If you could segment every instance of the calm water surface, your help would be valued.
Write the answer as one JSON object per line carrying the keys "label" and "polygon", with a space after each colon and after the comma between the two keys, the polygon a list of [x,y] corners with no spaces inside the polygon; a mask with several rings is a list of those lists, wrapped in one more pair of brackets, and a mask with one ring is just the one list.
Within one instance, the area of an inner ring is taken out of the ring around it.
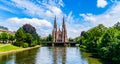
{"label": "calm water surface", "polygon": [[91,54],[89,53],[84,52],[79,49],[80,48],[74,47],[41,47],[39,48],[38,48],[22,52],[15,53],[3,55],[0,55],[0,64],[102,64],[100,60],[96,58],[91,57]]}

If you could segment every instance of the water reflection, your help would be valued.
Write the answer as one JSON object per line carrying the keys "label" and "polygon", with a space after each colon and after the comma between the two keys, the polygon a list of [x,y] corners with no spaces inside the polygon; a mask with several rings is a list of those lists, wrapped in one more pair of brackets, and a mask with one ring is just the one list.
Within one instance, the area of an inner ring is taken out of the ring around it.
{"label": "water reflection", "polygon": [[73,47],[49,47],[51,48],[45,47],[43,47],[39,49],[39,53],[38,51],[36,58],[37,56],[36,60],[36,64],[88,64],[86,59],[81,57],[81,54],[79,48]]}
{"label": "water reflection", "polygon": [[75,47],[41,47],[37,49],[34,49],[22,52],[10,54],[2,55],[0,55],[0,64],[93,64],[95,63],[90,63],[92,59],[92,61],[96,60],[95,61],[99,63],[97,64],[101,64],[98,60],[90,58],[89,58],[84,55],[88,55],[84,52],[81,52],[79,48]]}

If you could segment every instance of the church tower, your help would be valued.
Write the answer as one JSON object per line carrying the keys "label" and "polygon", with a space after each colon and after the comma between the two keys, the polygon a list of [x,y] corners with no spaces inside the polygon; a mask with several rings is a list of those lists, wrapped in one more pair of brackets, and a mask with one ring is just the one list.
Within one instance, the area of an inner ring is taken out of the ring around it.
{"label": "church tower", "polygon": [[54,23],[53,34],[52,32],[53,36],[53,42],[57,42],[57,26],[56,19],[56,15],[54,19]]}
{"label": "church tower", "polygon": [[67,39],[67,34],[65,21],[63,16],[63,20],[62,29],[62,42],[68,42]]}
{"label": "church tower", "polygon": [[53,38],[53,42],[65,42],[63,43],[68,42],[67,35],[66,27],[64,17],[63,18],[62,31],[59,29],[59,31],[57,31],[57,25],[56,21],[56,17],[55,15],[54,21],[54,25],[52,34]]}

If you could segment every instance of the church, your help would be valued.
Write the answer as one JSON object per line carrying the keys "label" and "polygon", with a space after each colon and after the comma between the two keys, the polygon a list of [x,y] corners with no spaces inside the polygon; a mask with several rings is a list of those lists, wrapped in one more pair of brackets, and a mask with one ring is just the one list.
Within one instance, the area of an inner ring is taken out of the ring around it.
{"label": "church", "polygon": [[56,16],[55,16],[54,20],[54,24],[53,28],[54,26],[52,34],[53,38],[53,42],[63,42],[61,43],[66,42],[68,42],[67,35],[66,25],[65,22],[64,17],[63,17],[62,30],[61,32],[60,28],[58,31],[57,26]]}

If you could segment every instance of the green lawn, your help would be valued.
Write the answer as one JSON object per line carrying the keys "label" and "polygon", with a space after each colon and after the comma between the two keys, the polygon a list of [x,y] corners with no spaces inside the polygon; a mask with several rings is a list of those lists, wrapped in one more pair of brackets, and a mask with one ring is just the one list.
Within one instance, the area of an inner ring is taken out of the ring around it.
{"label": "green lawn", "polygon": [[0,46],[4,45],[5,44],[0,44]]}
{"label": "green lawn", "polygon": [[18,47],[11,44],[0,44],[0,52],[11,51],[9,50],[14,50],[23,49],[20,47]]}

